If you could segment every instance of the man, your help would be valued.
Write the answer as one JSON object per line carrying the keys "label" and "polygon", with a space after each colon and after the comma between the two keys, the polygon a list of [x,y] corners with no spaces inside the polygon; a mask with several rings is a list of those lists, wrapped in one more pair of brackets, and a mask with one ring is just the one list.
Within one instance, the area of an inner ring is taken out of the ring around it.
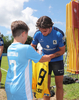
{"label": "man", "polygon": [[35,63],[40,62],[44,62],[49,61],[51,60],[49,55],[45,55],[43,56],[38,54],[32,46],[27,44],[23,44],[26,42],[28,35],[29,28],[25,22],[21,21],[16,21],[12,22],[11,26],[12,34],[14,38],[14,40],[12,44],[8,47],[7,54],[9,68],[7,73],[5,85],[6,95],[7,93],[7,100],[32,100],[32,59]]}
{"label": "man", "polygon": [[1,69],[1,63],[3,50],[4,46],[3,47],[4,43],[3,40],[1,36],[1,32],[0,34],[0,88],[1,86],[1,80],[2,76]]}
{"label": "man", "polygon": [[[42,47],[43,56],[44,55],[46,54],[51,56],[51,61],[49,63],[49,68],[48,83],[48,89],[50,90],[51,75],[52,69],[53,71],[55,76],[56,90],[56,99],[59,100],[63,100],[63,82],[64,68],[63,59],[63,55],[65,51],[65,40],[64,33],[59,29],[55,27],[53,27],[53,23],[54,24],[51,19],[52,18],[50,18],[48,16],[44,16],[40,17],[37,21],[36,26],[39,30],[34,34],[33,40],[31,44],[34,48],[35,48],[38,43],[40,43]],[[49,97],[44,96],[44,100],[48,100],[51,98]]]}

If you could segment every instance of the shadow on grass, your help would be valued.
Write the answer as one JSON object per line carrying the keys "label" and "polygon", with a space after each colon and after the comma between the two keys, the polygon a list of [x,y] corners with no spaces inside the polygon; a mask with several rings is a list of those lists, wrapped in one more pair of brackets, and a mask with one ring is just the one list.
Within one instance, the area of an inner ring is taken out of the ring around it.
{"label": "shadow on grass", "polygon": [[0,85],[0,89],[5,89],[5,84],[1,83]]}

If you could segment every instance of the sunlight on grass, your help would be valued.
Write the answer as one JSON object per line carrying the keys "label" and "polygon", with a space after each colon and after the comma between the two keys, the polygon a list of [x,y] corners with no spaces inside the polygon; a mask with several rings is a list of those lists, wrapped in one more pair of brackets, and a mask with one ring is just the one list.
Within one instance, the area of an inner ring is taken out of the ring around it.
{"label": "sunlight on grass", "polygon": [[[6,72],[8,69],[8,65],[7,56],[3,56],[2,58],[1,67],[3,69],[5,69],[0,71],[2,71],[2,78],[1,83],[5,84],[5,83],[7,72]],[[7,70],[5,71],[3,70]]]}
{"label": "sunlight on grass", "polygon": [[71,84],[63,85],[64,89],[64,94],[65,92],[64,98],[67,98],[67,100],[79,100],[79,83],[75,83]]}

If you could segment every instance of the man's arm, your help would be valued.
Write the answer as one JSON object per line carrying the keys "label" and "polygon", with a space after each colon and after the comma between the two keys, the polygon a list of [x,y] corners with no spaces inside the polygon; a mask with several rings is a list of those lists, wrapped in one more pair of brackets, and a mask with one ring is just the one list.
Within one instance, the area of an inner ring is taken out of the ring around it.
{"label": "man's arm", "polygon": [[64,54],[65,50],[65,46],[61,47],[58,48],[61,49],[57,52],[53,54],[50,54],[51,59],[57,57],[58,57]]}
{"label": "man's arm", "polygon": [[0,46],[0,58],[1,56],[2,55],[4,46]]}
{"label": "man's arm", "polygon": [[31,45],[35,50],[36,45],[35,45],[31,43]]}

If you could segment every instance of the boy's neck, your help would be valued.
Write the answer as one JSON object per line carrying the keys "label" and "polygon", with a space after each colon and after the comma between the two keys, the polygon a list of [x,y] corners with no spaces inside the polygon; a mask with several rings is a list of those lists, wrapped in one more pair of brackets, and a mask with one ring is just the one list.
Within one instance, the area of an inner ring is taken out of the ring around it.
{"label": "boy's neck", "polygon": [[14,39],[13,43],[19,43],[17,42],[22,43],[21,39]]}

